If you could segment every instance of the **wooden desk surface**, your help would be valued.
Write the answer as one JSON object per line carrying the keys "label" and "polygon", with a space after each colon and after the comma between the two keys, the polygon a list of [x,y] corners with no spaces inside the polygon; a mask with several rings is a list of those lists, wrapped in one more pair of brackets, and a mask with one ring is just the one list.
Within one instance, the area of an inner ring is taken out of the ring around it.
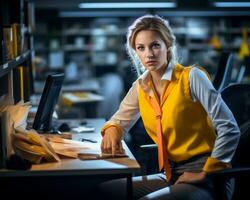
{"label": "wooden desk surface", "polygon": [[[33,165],[30,170],[17,171],[19,170],[10,170],[0,169],[0,177],[14,177],[37,176],[52,176],[83,175],[114,174],[112,175],[121,174],[132,174],[140,171],[140,167],[136,160],[124,142],[123,141],[123,146],[126,152],[129,157],[125,158],[117,158],[101,160],[90,160],[68,159],[62,159],[61,162],[48,163],[38,164]],[[102,119],[87,119],[87,124],[95,127],[95,131],[90,133],[73,134],[73,139],[79,141],[82,137],[91,139],[95,139],[99,143],[91,144],[94,148],[99,149],[101,140],[100,130],[105,121]],[[78,122],[75,119],[73,122]],[[77,120],[82,122],[84,120]],[[63,120],[69,122],[69,120]]]}

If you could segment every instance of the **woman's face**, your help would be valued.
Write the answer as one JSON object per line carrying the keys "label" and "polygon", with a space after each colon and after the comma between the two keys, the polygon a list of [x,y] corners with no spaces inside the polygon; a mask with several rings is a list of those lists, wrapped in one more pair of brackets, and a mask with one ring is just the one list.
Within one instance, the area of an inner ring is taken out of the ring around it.
{"label": "woman's face", "polygon": [[149,70],[150,71],[154,71],[156,72],[162,68],[167,66],[167,47],[166,45],[157,32],[148,30],[142,30],[136,35],[135,42],[135,48],[136,52],[145,68]]}

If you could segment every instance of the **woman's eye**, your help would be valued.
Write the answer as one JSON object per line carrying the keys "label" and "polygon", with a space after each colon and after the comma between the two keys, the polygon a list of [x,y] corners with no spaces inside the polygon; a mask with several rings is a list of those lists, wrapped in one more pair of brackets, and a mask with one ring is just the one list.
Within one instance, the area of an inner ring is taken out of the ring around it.
{"label": "woman's eye", "polygon": [[144,47],[140,46],[139,46],[136,48],[140,51],[143,51],[144,49]]}
{"label": "woman's eye", "polygon": [[156,43],[155,44],[154,43],[152,47],[155,48],[160,48],[160,44]]}

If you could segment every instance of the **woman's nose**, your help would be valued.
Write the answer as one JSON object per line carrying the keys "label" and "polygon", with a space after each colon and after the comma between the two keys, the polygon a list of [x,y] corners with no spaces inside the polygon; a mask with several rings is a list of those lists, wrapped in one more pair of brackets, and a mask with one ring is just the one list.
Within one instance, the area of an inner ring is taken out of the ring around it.
{"label": "woman's nose", "polygon": [[147,55],[146,54],[147,58],[149,58],[153,57],[153,51],[149,49],[148,49],[146,53]]}

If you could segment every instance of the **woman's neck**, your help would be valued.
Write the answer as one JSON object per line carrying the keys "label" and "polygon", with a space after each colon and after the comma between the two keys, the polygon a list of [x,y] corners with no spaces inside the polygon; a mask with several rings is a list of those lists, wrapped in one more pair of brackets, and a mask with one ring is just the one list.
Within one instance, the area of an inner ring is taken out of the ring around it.
{"label": "woman's neck", "polygon": [[155,90],[159,104],[161,101],[161,97],[163,92],[164,86],[161,81],[161,79],[167,67],[167,64],[166,67],[162,67],[160,70],[156,71],[152,71],[150,72],[153,84],[153,89]]}
{"label": "woman's neck", "polygon": [[159,70],[155,71],[151,71],[150,73],[153,81],[155,85],[158,85],[161,81],[161,79],[166,70],[166,69],[168,65],[164,66],[166,67],[161,67]]}

